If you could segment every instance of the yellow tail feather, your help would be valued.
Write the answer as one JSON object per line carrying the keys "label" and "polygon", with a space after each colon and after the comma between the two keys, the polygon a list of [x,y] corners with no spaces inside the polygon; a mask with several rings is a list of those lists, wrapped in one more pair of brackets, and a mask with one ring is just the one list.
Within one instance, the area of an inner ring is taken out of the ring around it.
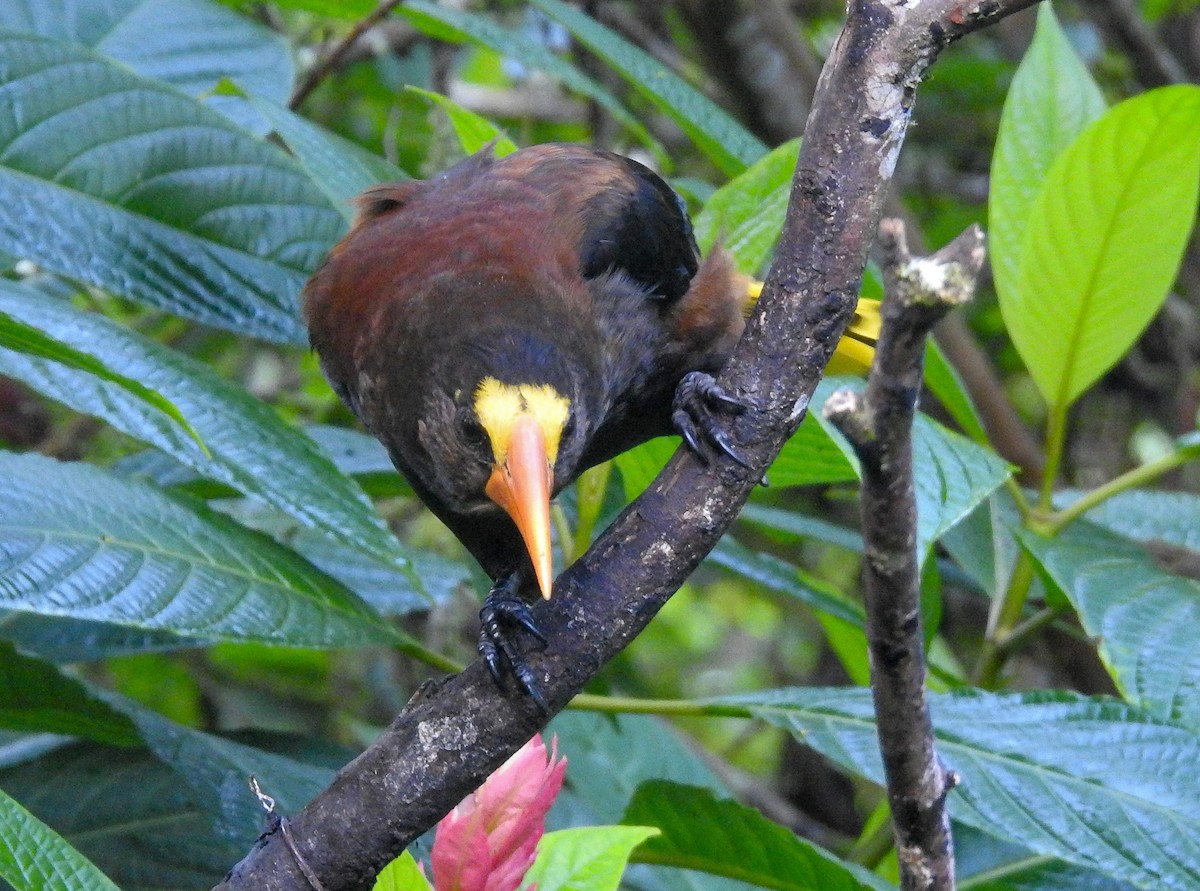
{"label": "yellow tail feather", "polygon": [[[880,305],[878,300],[860,297],[852,321],[838,344],[826,370],[830,374],[854,374],[865,375],[869,369],[874,356],[874,346],[878,339],[881,326]],[[749,315],[761,295],[763,282],[751,279],[747,284],[745,314]]]}

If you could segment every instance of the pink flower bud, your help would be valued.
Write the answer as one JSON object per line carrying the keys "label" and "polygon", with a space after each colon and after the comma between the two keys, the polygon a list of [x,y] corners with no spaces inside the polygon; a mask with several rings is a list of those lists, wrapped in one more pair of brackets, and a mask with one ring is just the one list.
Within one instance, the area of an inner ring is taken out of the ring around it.
{"label": "pink flower bud", "polygon": [[561,788],[567,763],[565,758],[556,761],[556,739],[549,754],[539,734],[535,736],[439,823],[431,855],[435,891],[516,891],[533,861],[537,844],[544,832],[544,817]]}

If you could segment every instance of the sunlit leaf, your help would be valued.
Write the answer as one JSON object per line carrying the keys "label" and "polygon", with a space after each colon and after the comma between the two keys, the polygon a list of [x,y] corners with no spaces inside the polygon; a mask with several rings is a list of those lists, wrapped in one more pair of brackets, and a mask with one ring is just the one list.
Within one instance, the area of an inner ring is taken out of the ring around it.
{"label": "sunlit leaf", "polygon": [[495,139],[495,145],[493,151],[496,157],[502,157],[516,151],[518,147],[500,128],[482,116],[454,102],[442,94],[407,86],[406,91],[421,97],[445,112],[455,130],[462,148],[466,153],[473,154]]}
{"label": "sunlit leaf", "polygon": [[0,789],[0,876],[17,891],[121,891],[104,874],[53,830],[37,819]]}
{"label": "sunlit leaf", "polygon": [[1172,283],[1195,216],[1200,178],[1200,87],[1186,85],[1155,90],[1120,103],[1081,134],[1052,165],[1031,208],[1023,236],[1022,258],[1017,287],[1000,303],[1010,335],[1044,397],[1053,406],[1065,408],[1123,355],[1156,313]]}
{"label": "sunlit leaf", "polygon": [[1087,125],[1104,113],[1106,104],[1100,90],[1059,25],[1050,2],[1039,5],[1035,36],[1017,71],[1008,92],[997,137],[990,178],[988,251],[995,284],[1001,300],[1016,299],[1022,262],[1023,238],[1031,209],[1051,164]]}

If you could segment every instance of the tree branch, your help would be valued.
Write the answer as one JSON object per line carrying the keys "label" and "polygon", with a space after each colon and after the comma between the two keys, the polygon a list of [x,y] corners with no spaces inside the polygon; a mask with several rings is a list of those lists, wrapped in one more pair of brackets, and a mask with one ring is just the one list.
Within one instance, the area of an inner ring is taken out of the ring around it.
{"label": "tree branch", "polygon": [[911,428],[922,383],[925,340],[934,324],[953,307],[970,299],[984,261],[983,232],[975,225],[933,256],[915,261],[909,256],[901,221],[888,219],[880,227],[886,294],[882,307],[883,325],[865,393],[839,389],[826,403],[824,413],[849,437],[863,467],[861,506],[866,558],[864,568],[872,688],[903,891],[953,891],[954,861],[945,797],[954,783],[937,759],[925,688],[925,668],[920,603],[920,573],[916,539],[917,513],[913,478]]}
{"label": "tree branch", "polygon": [[[638,634],[717,542],[786,440],[800,423],[812,392],[854,308],[863,269],[921,76],[946,43],[1031,5],[1037,0],[851,0],[849,18],[823,72],[796,172],[783,237],[757,309],[720,382],[754,406],[732,424],[731,439],[755,467],[749,471],[727,460],[708,468],[685,450],[678,452],[644,495],[628,507],[587,553],[557,579],[553,601],[538,605],[537,620],[547,636],[547,647],[526,654],[553,714],[562,708],[612,658]],[[294,847],[328,891],[370,888],[374,874],[471,791],[549,719],[525,695],[499,692],[479,659],[460,674],[433,686],[289,823]],[[308,891],[310,886],[279,831],[264,837],[219,887],[228,891]]]}

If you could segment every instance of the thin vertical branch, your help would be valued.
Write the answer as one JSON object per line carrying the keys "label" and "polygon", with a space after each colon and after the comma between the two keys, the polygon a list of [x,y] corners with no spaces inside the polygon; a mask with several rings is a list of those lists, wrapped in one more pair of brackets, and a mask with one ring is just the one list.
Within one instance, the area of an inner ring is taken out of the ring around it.
{"label": "thin vertical branch", "polygon": [[904,891],[951,891],[954,887],[953,848],[945,799],[955,780],[939,763],[927,701],[920,601],[920,562],[917,550],[917,510],[913,477],[911,428],[922,383],[924,345],[931,328],[946,312],[970,298],[984,260],[983,233],[974,225],[943,250],[925,259],[909,257],[902,222],[887,219],[880,227],[886,294],[882,307],[883,326],[865,393],[840,389],[826,403],[825,414],[849,437],[863,468],[862,519],[866,553],[864,568],[872,690]]}

